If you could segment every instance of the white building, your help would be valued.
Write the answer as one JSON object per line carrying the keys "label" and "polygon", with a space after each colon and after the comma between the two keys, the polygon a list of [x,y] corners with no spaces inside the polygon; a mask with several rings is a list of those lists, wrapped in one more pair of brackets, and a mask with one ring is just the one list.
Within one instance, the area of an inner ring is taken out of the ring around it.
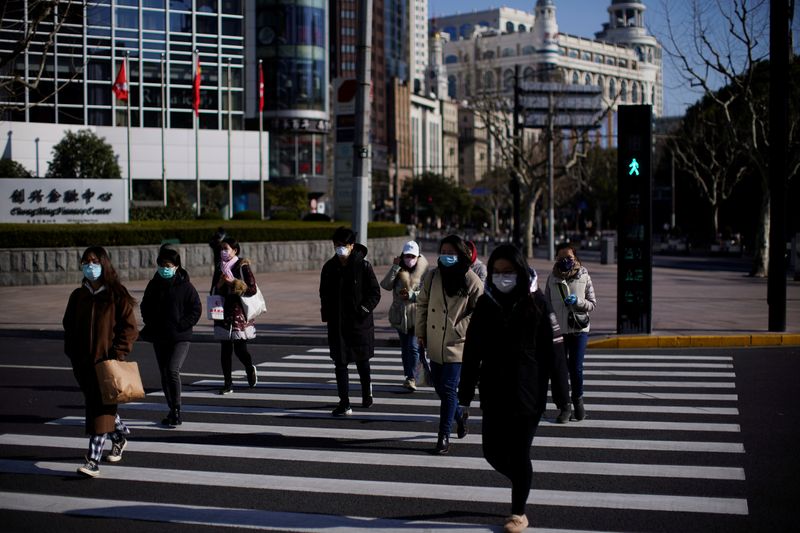
{"label": "white building", "polygon": [[[613,0],[608,8],[609,22],[592,38],[563,34],[558,31],[556,2],[552,0],[538,0],[533,14],[507,8],[499,8],[435,18],[433,30],[448,34],[449,39],[443,40],[444,61],[447,74],[448,96],[458,100],[469,100],[483,94],[512,96],[514,85],[514,67],[520,64],[522,79],[532,81],[555,77],[567,83],[601,86],[605,104],[614,111],[619,104],[652,104],[654,116],[662,116],[663,108],[661,46],[646,30],[644,19],[645,6],[642,2]],[[605,128],[609,145],[614,134],[615,113],[611,113]]]}
{"label": "white building", "polygon": [[409,15],[410,19],[409,30],[409,54],[411,55],[409,65],[412,83],[412,87],[415,92],[425,90],[426,84],[426,76],[428,61],[428,0],[410,0],[409,5]]}

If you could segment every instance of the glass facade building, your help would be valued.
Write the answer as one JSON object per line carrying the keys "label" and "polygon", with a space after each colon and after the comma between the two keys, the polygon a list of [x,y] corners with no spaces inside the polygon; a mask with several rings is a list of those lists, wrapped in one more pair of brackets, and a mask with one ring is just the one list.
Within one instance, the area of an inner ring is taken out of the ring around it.
{"label": "glass facade building", "polygon": [[255,57],[263,61],[265,89],[265,105],[264,109],[265,127],[270,131],[270,150],[269,169],[270,179],[280,184],[300,183],[307,186],[312,193],[322,194],[328,191],[325,160],[325,139],[330,127],[329,115],[328,46],[328,0],[255,0]]}
{"label": "glass facade building", "polygon": [[[246,0],[93,0],[56,5],[51,15],[39,22],[32,42],[0,75],[4,80],[0,102],[5,120],[98,126],[125,126],[126,105],[113,96],[110,87],[127,53],[129,60],[129,80],[132,126],[161,127],[163,108],[166,128],[192,128],[193,51],[198,50],[202,70],[200,128],[225,130],[228,126],[228,61],[231,66],[231,129],[243,129],[244,90],[243,85],[245,64],[243,7]],[[0,54],[11,54],[22,35],[36,25],[36,3],[31,0],[7,0],[0,35]],[[9,81],[18,75],[23,83]],[[166,98],[162,103],[162,86]]]}

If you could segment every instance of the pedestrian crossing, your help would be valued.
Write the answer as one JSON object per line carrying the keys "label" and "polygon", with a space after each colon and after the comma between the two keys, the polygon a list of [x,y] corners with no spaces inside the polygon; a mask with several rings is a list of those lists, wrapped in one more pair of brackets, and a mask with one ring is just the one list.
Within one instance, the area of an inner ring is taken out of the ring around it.
{"label": "pedestrian crossing", "polygon": [[[477,404],[471,408],[470,435],[451,441],[451,455],[441,457],[429,453],[436,441],[439,402],[430,386],[413,393],[403,390],[399,349],[379,348],[372,363],[375,403],[370,409],[359,408],[360,391],[355,368],[351,372],[352,417],[332,418],[329,413],[338,401],[332,365],[326,348],[298,349],[279,358],[260,357],[257,344],[251,350],[259,364],[260,384],[249,390],[243,371],[234,374],[234,395],[216,395],[223,381],[212,373],[184,374],[183,425],[169,430],[158,423],[165,411],[162,392],[154,390],[142,401],[120,406],[120,414],[133,432],[122,463],[101,465],[101,478],[81,483],[75,493],[57,489],[77,476],[75,470],[86,447],[82,411],[45,422],[34,434],[0,433],[0,448],[20,453],[4,453],[0,461],[0,477],[41,480],[40,491],[15,490],[0,484],[0,510],[31,512],[274,531],[423,531],[446,532],[496,531],[509,511],[510,485],[482,459],[480,431],[481,414]],[[744,446],[742,442],[732,357],[659,353],[589,353],[585,365],[585,399],[588,415],[585,421],[556,425],[551,404],[535,436],[532,454],[534,474],[527,515],[536,531],[567,533],[587,532],[748,530]]]}

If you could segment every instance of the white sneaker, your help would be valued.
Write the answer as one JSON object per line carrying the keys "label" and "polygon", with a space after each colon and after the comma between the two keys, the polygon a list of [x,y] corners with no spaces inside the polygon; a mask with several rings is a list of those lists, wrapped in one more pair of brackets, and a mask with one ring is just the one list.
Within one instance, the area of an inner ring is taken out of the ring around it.
{"label": "white sneaker", "polygon": [[415,391],[417,390],[416,383],[415,379],[411,378],[409,379],[407,378],[403,384],[403,387],[411,391]]}
{"label": "white sneaker", "polygon": [[503,531],[506,533],[519,533],[523,531],[528,527],[529,523],[526,515],[512,515],[505,520]]}

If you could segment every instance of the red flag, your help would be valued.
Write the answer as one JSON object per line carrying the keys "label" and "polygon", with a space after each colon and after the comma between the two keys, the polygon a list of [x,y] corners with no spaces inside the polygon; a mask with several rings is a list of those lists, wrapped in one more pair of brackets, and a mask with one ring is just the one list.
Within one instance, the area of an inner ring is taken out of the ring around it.
{"label": "red flag", "polygon": [[263,67],[261,63],[259,63],[259,83],[258,87],[259,103],[259,112],[263,112],[264,106],[264,86]]}
{"label": "red flag", "polygon": [[125,64],[124,60],[120,67],[120,69],[112,87],[112,90],[117,98],[120,100],[128,100],[129,91],[127,79],[126,74]]}
{"label": "red flag", "polygon": [[195,74],[193,84],[193,107],[195,114],[199,116],[200,102],[201,71],[199,57],[198,55],[196,66]]}

